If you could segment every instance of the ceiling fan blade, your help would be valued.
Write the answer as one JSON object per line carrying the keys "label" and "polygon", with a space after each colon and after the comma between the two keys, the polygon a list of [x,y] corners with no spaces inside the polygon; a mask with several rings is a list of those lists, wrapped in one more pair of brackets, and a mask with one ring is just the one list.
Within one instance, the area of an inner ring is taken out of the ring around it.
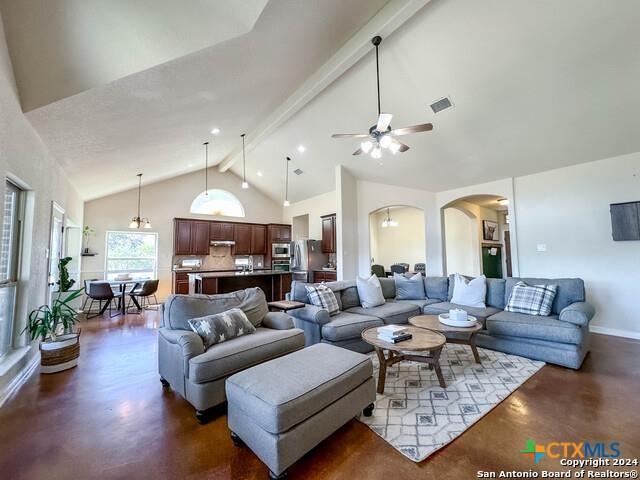
{"label": "ceiling fan blade", "polygon": [[396,140],[400,145],[399,152],[402,153],[410,149],[411,148],[407,145],[403,143]]}
{"label": "ceiling fan blade", "polygon": [[431,123],[422,124],[406,127],[395,129],[388,132],[393,136],[400,136],[415,133],[430,131],[433,129],[433,125]]}
{"label": "ceiling fan blade", "polygon": [[392,119],[393,115],[388,113],[380,113],[377,124],[376,129],[381,132],[382,132],[386,131],[390,124]]}
{"label": "ceiling fan blade", "polygon": [[370,137],[370,136],[369,132],[365,134],[334,134],[333,133],[332,138],[365,138]]}
{"label": "ceiling fan blade", "polygon": [[363,150],[360,148],[359,148],[351,155],[359,155],[363,153]]}

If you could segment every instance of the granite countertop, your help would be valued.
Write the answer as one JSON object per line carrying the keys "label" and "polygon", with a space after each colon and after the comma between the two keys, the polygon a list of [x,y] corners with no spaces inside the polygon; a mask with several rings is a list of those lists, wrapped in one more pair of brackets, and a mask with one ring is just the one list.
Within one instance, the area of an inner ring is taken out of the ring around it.
{"label": "granite countertop", "polygon": [[323,272],[337,272],[337,269],[322,268],[320,269],[315,269],[312,271]]}
{"label": "granite countertop", "polygon": [[201,272],[190,272],[188,276],[193,276],[197,278],[224,278],[239,277],[262,276],[283,275],[292,273],[288,271],[268,270],[254,270],[253,272],[249,272],[223,271]]}

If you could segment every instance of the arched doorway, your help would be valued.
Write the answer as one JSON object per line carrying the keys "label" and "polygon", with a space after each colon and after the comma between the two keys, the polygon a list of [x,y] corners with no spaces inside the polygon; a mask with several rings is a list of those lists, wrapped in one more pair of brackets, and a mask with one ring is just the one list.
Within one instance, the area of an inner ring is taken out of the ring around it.
{"label": "arched doorway", "polygon": [[392,264],[399,263],[409,264],[408,271],[415,271],[416,264],[426,264],[426,248],[424,211],[419,208],[400,205],[390,205],[371,212],[369,216],[370,259],[372,265],[382,265],[385,271],[389,271]]}
{"label": "arched doorway", "polygon": [[445,270],[447,274],[459,273],[472,276],[483,274],[490,278],[504,278],[512,275],[511,258],[511,249],[508,214],[508,199],[497,195],[485,194],[464,197],[449,203],[442,208],[443,230],[443,240],[445,255]]}

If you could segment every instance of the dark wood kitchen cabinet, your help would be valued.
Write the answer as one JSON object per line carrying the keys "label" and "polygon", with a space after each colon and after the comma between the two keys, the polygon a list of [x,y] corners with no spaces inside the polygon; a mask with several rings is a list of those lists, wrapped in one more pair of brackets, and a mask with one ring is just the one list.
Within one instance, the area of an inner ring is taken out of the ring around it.
{"label": "dark wood kitchen cabinet", "polygon": [[175,220],[175,240],[174,251],[176,255],[207,255],[209,252],[210,234],[209,227],[209,222],[184,220]]}
{"label": "dark wood kitchen cabinet", "polygon": [[253,255],[267,255],[267,229],[265,225],[253,224],[255,225],[251,225],[251,242],[250,253]]}
{"label": "dark wood kitchen cabinet", "polygon": [[174,272],[174,289],[173,293],[178,294],[189,294],[189,281],[188,274],[184,272]]}
{"label": "dark wood kitchen cabinet", "polygon": [[210,222],[210,239],[218,241],[230,241],[234,240],[234,224],[230,223],[220,222]]}
{"label": "dark wood kitchen cabinet", "polygon": [[235,244],[231,252],[235,255],[251,255],[251,224],[235,224],[234,229],[234,238]]}
{"label": "dark wood kitchen cabinet", "polygon": [[329,214],[321,217],[322,221],[322,238],[321,247],[323,253],[336,253],[336,214]]}
{"label": "dark wood kitchen cabinet", "polygon": [[316,283],[336,281],[337,279],[337,271],[321,271],[317,270],[313,272],[313,282]]}

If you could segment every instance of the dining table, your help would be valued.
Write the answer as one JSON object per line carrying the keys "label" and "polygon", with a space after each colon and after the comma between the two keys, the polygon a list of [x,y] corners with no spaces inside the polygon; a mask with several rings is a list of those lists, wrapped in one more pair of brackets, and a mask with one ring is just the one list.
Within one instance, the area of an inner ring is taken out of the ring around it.
{"label": "dining table", "polygon": [[[137,284],[142,283],[148,280],[152,280],[149,278],[130,278],[132,279],[110,280],[106,281],[113,287],[117,286],[119,290],[118,291],[118,295],[120,298],[119,309],[123,316],[126,312],[126,303],[125,303],[127,291],[127,286],[131,285],[133,290]],[[141,310],[141,307],[136,298],[132,295],[131,299],[135,305],[138,310]],[[107,305],[105,305],[101,314],[106,310]]]}

